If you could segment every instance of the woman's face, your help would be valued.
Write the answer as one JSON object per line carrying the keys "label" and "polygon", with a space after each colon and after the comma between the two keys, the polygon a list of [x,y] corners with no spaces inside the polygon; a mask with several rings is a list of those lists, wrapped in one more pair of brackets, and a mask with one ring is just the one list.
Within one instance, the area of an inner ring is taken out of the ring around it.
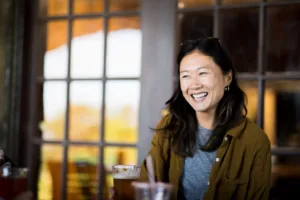
{"label": "woman's face", "polygon": [[220,67],[213,61],[212,57],[205,55],[198,51],[193,51],[193,52],[185,56],[182,60],[180,64],[180,85],[183,95],[186,100],[192,107],[196,112],[215,112],[218,104],[222,98],[224,94],[226,86],[230,85],[232,78],[232,74],[231,72],[225,75],[223,73]]}

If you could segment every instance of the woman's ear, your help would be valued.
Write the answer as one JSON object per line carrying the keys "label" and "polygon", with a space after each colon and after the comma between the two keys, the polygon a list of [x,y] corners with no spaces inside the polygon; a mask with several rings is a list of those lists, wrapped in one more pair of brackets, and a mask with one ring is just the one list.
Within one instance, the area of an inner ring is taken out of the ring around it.
{"label": "woman's ear", "polygon": [[231,84],[232,80],[232,71],[230,70],[225,76],[225,80],[226,86],[229,86]]}

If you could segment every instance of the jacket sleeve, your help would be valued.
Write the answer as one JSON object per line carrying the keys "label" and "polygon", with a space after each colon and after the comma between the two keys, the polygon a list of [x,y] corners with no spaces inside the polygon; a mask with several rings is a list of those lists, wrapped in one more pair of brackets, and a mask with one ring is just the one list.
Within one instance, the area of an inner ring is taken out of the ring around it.
{"label": "jacket sleeve", "polygon": [[262,145],[258,145],[261,147],[257,150],[257,152],[254,158],[254,159],[250,173],[250,179],[248,191],[246,200],[268,200],[269,198],[269,194],[271,183],[271,150],[270,143],[268,139],[264,140]]}
{"label": "jacket sleeve", "polygon": [[[156,181],[166,182],[166,178],[167,172],[165,171],[167,162],[166,156],[167,152],[166,151],[166,147],[169,145],[165,143],[165,137],[163,131],[157,131],[154,135],[151,142],[151,147],[149,153],[147,154],[152,156],[154,171]],[[143,181],[148,181],[147,169],[146,165],[146,161],[144,158],[144,160],[141,167],[141,171],[140,180]],[[158,124],[157,128],[161,128],[165,123],[165,119],[164,119]]]}

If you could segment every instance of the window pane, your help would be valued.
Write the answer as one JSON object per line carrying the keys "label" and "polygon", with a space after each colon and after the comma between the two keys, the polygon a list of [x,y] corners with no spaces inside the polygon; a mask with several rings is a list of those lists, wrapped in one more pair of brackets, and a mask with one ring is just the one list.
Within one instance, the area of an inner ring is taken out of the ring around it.
{"label": "window pane", "polygon": [[178,15],[179,36],[179,44],[183,43],[181,42],[183,41],[191,39],[196,39],[200,37],[207,36],[212,36],[213,34],[213,14],[212,10],[207,12],[203,12],[183,13]]}
{"label": "window pane", "polygon": [[113,177],[111,173],[112,166],[116,164],[120,164],[137,165],[137,149],[135,148],[114,147],[113,147],[106,147],[104,150],[104,161],[105,167],[108,173],[107,172],[106,178],[106,182],[109,188],[113,186]]}
{"label": "window pane", "polygon": [[[99,151],[98,147],[82,146],[69,146],[68,154],[68,176],[67,174],[68,179],[67,184],[68,189],[67,199],[71,200],[76,199],[97,199],[98,173],[98,169]],[[107,191],[107,186],[106,189]],[[103,198],[106,199],[108,198]]]}
{"label": "window pane", "polygon": [[112,11],[120,11],[135,10],[139,10],[141,5],[141,0],[109,0],[109,10]]}
{"label": "window pane", "polygon": [[300,147],[300,87],[296,87],[300,85],[300,80],[295,81],[267,81],[266,85],[267,87],[265,93],[265,112],[266,110],[265,119],[265,130],[270,137],[273,146],[284,147],[284,146],[293,147]]}
{"label": "window pane", "polygon": [[77,14],[89,14],[93,13],[102,12],[103,10],[103,4],[104,0],[73,0],[74,8],[74,13]]}
{"label": "window pane", "polygon": [[60,179],[61,181],[61,167],[62,159],[63,153],[62,155],[63,150],[61,146],[57,145],[43,145],[41,148],[41,161],[39,177],[38,184],[38,199],[43,200],[57,199],[61,199],[61,192],[60,183],[61,185]]}
{"label": "window pane", "polygon": [[274,200],[293,199],[298,196],[299,198],[300,192],[299,190],[300,186],[300,156],[290,155],[288,156],[272,156],[273,165],[272,170],[272,187],[270,193],[270,199]]}
{"label": "window pane", "polygon": [[215,0],[178,0],[178,8],[181,9],[186,8],[190,8],[202,6],[213,5],[215,4]]}
{"label": "window pane", "polygon": [[266,133],[267,134],[272,146],[276,146],[276,141],[277,139],[274,133],[275,133],[276,119],[276,96],[274,93],[273,89],[267,86],[265,89],[264,98],[264,130]]}
{"label": "window pane", "polygon": [[246,105],[247,109],[247,117],[251,119],[255,122],[256,122],[257,115],[258,97],[258,92],[257,81],[240,81],[240,83],[239,84],[241,88],[245,93],[247,97]]}
{"label": "window pane", "polygon": [[66,104],[66,83],[62,81],[53,82],[49,81],[44,83],[43,100],[44,107],[43,110],[44,117],[44,121],[39,124],[42,131],[43,132],[43,136],[42,136],[44,140],[62,140],[64,135],[65,126]]}
{"label": "window pane", "polygon": [[[48,6],[47,4],[48,15],[65,15],[67,14],[69,9],[68,8],[68,0],[47,0]],[[41,4],[43,1],[40,0]]]}
{"label": "window pane", "polygon": [[68,57],[67,36],[67,30],[68,22],[66,21],[52,21],[54,22],[49,22],[47,25],[47,47],[46,52],[44,58],[44,77],[47,78],[65,78],[67,75],[67,61]]}
{"label": "window pane", "polygon": [[274,72],[290,72],[295,71],[300,72],[300,59],[299,55],[300,49],[300,14],[299,16],[300,8],[300,4],[290,6],[267,8],[267,17],[266,40],[266,45],[267,67],[267,71],[271,73]]}
{"label": "window pane", "polygon": [[141,70],[141,41],[140,18],[138,17],[118,17],[109,19],[109,26],[107,54],[107,77],[136,77],[140,76]]}
{"label": "window pane", "polygon": [[222,4],[237,4],[250,3],[259,2],[263,0],[222,0]]}
{"label": "window pane", "polygon": [[229,52],[233,61],[234,65],[238,72],[257,72],[257,61],[258,39],[258,9],[231,9],[229,10],[220,10],[220,41]]}
{"label": "window pane", "polygon": [[103,19],[82,19],[78,20],[75,20],[73,26],[73,34],[72,43],[71,78],[89,78],[87,77],[95,78],[100,78],[103,74],[103,53],[104,43],[102,27],[103,25]]}
{"label": "window pane", "polygon": [[105,129],[105,140],[111,142],[137,143],[138,116],[138,112],[140,95],[140,83],[137,81],[108,81],[106,87],[106,96],[105,100],[106,104]]}
{"label": "window pane", "polygon": [[86,81],[82,82],[78,81],[76,82],[72,82],[70,86],[70,123],[69,136],[70,140],[85,141],[89,141],[98,142],[100,133],[100,115],[102,103],[102,83],[95,81]]}

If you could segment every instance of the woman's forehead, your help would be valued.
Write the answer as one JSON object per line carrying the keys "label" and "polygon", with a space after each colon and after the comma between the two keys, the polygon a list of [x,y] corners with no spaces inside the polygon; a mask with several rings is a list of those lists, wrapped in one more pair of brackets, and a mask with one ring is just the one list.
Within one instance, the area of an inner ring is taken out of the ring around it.
{"label": "woman's forehead", "polygon": [[180,64],[183,65],[181,64],[196,63],[207,63],[205,62],[209,63],[214,62],[212,58],[212,57],[209,56],[202,53],[198,51],[194,51],[184,56],[183,59],[182,59]]}
{"label": "woman's forehead", "polygon": [[195,51],[195,52],[189,54],[185,56],[182,60],[180,64],[180,71],[191,70],[208,69],[219,68],[211,57]]}

